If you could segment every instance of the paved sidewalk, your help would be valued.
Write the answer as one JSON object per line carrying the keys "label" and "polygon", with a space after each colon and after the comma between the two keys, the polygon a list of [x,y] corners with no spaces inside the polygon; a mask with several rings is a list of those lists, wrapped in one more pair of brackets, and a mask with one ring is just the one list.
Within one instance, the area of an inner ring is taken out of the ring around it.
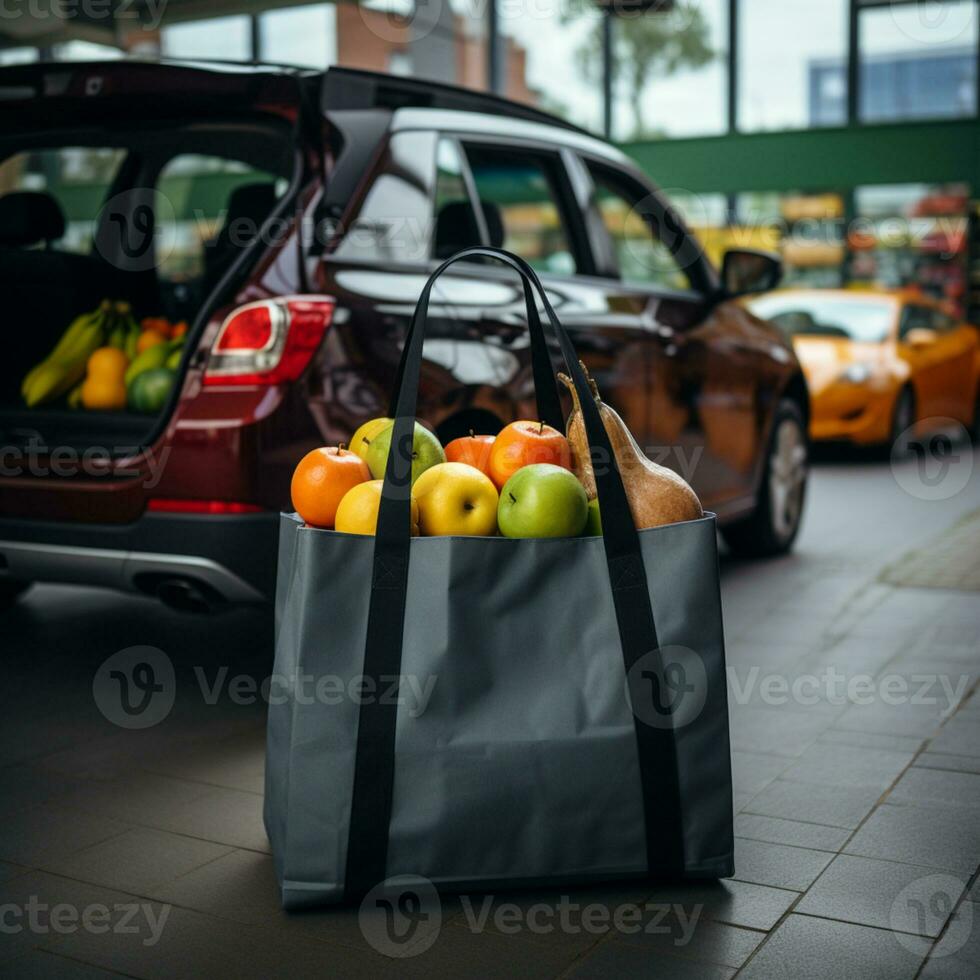
{"label": "paved sidewalk", "polygon": [[[729,656],[737,846],[735,879],[716,884],[574,889],[494,897],[484,924],[481,903],[446,900],[440,924],[424,923],[406,958],[392,961],[372,948],[352,910],[287,915],[279,911],[261,818],[264,708],[260,698],[228,697],[232,676],[268,674],[269,624],[241,613],[206,621],[176,617],[150,603],[86,590],[40,589],[4,621],[5,652],[0,679],[0,910],[0,972],[9,977],[354,977],[453,976],[730,978],[927,980],[980,977],[980,595],[969,573],[980,528],[978,480],[947,503],[922,500],[900,488],[887,464],[818,467],[804,535],[794,556],[763,564],[722,563]],[[177,667],[177,697],[171,714],[155,727],[128,731],[108,723],[93,705],[93,675],[110,653],[143,642],[167,651]],[[543,913],[565,907],[565,926],[534,928]],[[644,932],[626,928],[632,908],[642,908]],[[951,567],[958,577],[937,587],[939,573]]]}

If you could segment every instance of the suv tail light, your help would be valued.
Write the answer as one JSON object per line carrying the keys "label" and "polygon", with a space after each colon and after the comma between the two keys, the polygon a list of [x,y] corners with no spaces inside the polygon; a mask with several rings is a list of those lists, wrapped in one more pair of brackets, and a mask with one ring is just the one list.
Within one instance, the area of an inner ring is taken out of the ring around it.
{"label": "suv tail light", "polygon": [[248,303],[232,311],[222,324],[212,348],[203,379],[205,385],[269,385],[296,380],[306,368],[318,348],[331,321],[335,304],[332,298],[302,296]]}

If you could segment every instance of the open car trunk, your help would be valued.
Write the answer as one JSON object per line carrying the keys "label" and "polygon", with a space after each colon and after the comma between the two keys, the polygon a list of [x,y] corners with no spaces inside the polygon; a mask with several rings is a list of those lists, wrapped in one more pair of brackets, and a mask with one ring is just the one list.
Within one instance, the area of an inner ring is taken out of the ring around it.
{"label": "open car trunk", "polygon": [[[0,70],[0,95],[10,122],[0,134],[0,291],[6,350],[0,361],[0,444],[42,454],[56,446],[126,455],[156,439],[176,404],[182,376],[211,312],[240,288],[263,248],[262,224],[286,205],[298,184],[297,118],[302,78],[277,73],[214,71],[184,66],[120,62],[94,65],[30,65]],[[91,353],[106,346],[118,350],[90,364]],[[152,384],[135,382],[149,370],[157,371]]]}

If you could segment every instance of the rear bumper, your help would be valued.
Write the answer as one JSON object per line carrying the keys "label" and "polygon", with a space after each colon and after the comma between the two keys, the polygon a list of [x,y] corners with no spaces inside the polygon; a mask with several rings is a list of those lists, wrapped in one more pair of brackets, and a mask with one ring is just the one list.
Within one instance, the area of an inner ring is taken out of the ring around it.
{"label": "rear bumper", "polygon": [[274,596],[279,515],[270,513],[241,515],[182,515],[148,514],[127,525],[65,523],[17,519],[0,519],[0,576],[28,581],[96,585],[132,592],[152,592],[155,584],[169,578],[199,582],[230,603],[265,602]]}

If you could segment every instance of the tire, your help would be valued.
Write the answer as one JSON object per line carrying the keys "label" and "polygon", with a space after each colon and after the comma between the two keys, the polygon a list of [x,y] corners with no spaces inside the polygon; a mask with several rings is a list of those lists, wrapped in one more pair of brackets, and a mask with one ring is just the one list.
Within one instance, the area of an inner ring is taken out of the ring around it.
{"label": "tire", "polygon": [[774,417],[758,499],[754,510],[749,516],[722,528],[721,533],[728,547],[738,556],[755,558],[779,555],[790,551],[799,531],[806,496],[809,456],[809,446],[803,414],[797,403],[787,399],[779,403]]}
{"label": "tire", "polygon": [[4,611],[13,607],[24,592],[29,588],[32,583],[15,580],[0,580],[0,611]]}
{"label": "tire", "polygon": [[915,422],[915,397],[911,386],[905,385],[898,393],[893,409],[891,430],[888,442],[887,449],[891,456],[900,458],[908,455],[913,441],[911,429]]}

